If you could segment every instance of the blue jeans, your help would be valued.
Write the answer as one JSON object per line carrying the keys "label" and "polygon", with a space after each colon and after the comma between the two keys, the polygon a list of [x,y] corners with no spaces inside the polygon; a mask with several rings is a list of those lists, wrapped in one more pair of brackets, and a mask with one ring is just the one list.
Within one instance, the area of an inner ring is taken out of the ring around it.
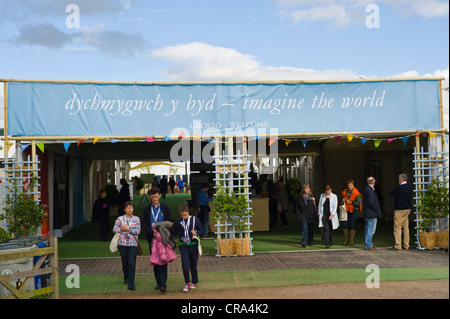
{"label": "blue jeans", "polygon": [[342,222],[342,228],[345,229],[355,230],[356,228],[356,223],[358,215],[358,209],[354,208],[353,214],[348,212],[348,220]]}
{"label": "blue jeans", "polygon": [[313,244],[314,228],[314,223],[310,223],[306,222],[304,223],[302,223],[302,243],[304,244],[309,243],[307,244],[311,245]]}
{"label": "blue jeans", "polygon": [[377,222],[377,218],[365,218],[365,248],[371,248],[373,245],[372,239],[374,234],[376,230]]}
{"label": "blue jeans", "polygon": [[203,234],[201,235],[202,239],[204,237],[208,237],[209,235],[209,214],[210,210],[209,206],[201,205],[200,206],[200,210],[198,216],[199,220],[201,221],[203,229]]}

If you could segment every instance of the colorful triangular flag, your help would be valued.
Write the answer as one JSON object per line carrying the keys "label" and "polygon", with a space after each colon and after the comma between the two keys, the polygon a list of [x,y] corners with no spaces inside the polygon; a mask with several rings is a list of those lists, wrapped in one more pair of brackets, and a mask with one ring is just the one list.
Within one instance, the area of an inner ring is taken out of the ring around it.
{"label": "colorful triangular flag", "polygon": [[155,142],[156,141],[152,138],[147,136],[146,138],[149,143]]}
{"label": "colorful triangular flag", "polygon": [[429,134],[429,137],[430,139],[435,137],[436,135],[436,133],[432,132],[427,133]]}
{"label": "colorful triangular flag", "polygon": [[364,144],[369,140],[365,138],[360,138],[362,144]]}
{"label": "colorful triangular flag", "polygon": [[333,137],[335,138],[338,144],[340,144],[341,140],[341,136],[337,136]]}
{"label": "colorful triangular flag", "polygon": [[81,139],[83,140],[78,141],[77,146],[81,145],[79,144],[85,141],[85,139]]}
{"label": "colorful triangular flag", "polygon": [[286,146],[287,146],[294,140],[290,139],[286,139],[285,142]]}
{"label": "colorful triangular flag", "polygon": [[169,136],[165,136],[164,141],[166,142],[170,141],[170,137]]}
{"label": "colorful triangular flag", "polygon": [[387,142],[388,143],[390,143],[396,139],[394,138],[390,138],[392,139],[388,139]]}
{"label": "colorful triangular flag", "polygon": [[179,134],[179,138],[181,139],[185,138],[185,135],[182,129],[180,136]]}
{"label": "colorful triangular flag", "polygon": [[354,137],[350,134],[347,134],[347,138],[348,142],[351,142]]}
{"label": "colorful triangular flag", "polygon": [[68,150],[71,144],[71,142],[67,142],[63,143],[63,144],[66,151],[67,153],[68,151]]}
{"label": "colorful triangular flag", "polygon": [[374,142],[375,148],[378,148],[382,141],[380,138],[379,140],[375,140]]}
{"label": "colorful triangular flag", "polygon": [[402,137],[402,140],[404,144],[405,147],[406,145],[406,143],[409,137],[410,136],[405,136],[407,137]]}
{"label": "colorful triangular flag", "polygon": [[309,141],[310,140],[302,140],[303,147],[307,147],[306,146]]}
{"label": "colorful triangular flag", "polygon": [[36,146],[40,149],[43,154],[44,152],[44,142],[42,141],[37,143],[36,142]]}
{"label": "colorful triangular flag", "polygon": [[97,144],[95,143],[101,139],[99,138],[94,138],[93,144]]}
{"label": "colorful triangular flag", "polygon": [[116,143],[119,141],[116,139],[111,139],[111,143]]}
{"label": "colorful triangular flag", "polygon": [[277,141],[277,138],[269,138],[269,141],[268,146],[270,147],[273,143]]}
{"label": "colorful triangular flag", "polygon": [[22,144],[22,152],[26,151],[25,150],[30,144]]}

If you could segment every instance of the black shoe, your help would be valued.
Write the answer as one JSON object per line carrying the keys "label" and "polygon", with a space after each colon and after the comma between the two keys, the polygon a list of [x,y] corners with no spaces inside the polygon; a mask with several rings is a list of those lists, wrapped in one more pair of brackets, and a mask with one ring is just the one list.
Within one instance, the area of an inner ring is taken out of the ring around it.
{"label": "black shoe", "polygon": [[302,247],[306,247],[306,244],[302,242],[301,245]]}
{"label": "black shoe", "polygon": [[165,287],[160,287],[160,291],[161,293],[165,293],[167,288]]}
{"label": "black shoe", "polygon": [[134,291],[137,289],[134,287],[128,287],[129,290]]}

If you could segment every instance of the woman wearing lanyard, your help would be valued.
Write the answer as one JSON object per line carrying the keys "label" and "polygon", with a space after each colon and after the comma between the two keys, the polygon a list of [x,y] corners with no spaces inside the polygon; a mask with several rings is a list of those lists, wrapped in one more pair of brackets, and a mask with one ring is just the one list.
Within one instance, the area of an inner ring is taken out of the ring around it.
{"label": "woman wearing lanyard", "polygon": [[[151,205],[146,206],[143,211],[142,222],[142,226],[146,233],[146,238],[149,244],[149,250],[151,255],[152,249],[152,242],[154,237],[154,233],[153,226],[156,222],[168,221],[172,222],[172,219],[169,207],[164,204],[159,202],[161,192],[159,188],[153,188],[148,192],[150,193]],[[167,288],[167,283],[168,271],[167,264],[161,266],[157,265],[154,265],[154,274],[156,281],[156,285],[155,289],[160,291],[165,292]]]}
{"label": "woman wearing lanyard", "polygon": [[140,221],[139,217],[133,215],[133,203],[130,201],[124,203],[124,207],[125,215],[117,217],[113,230],[114,233],[120,233],[118,248],[121,256],[123,275],[124,273],[124,283],[128,285],[128,289],[134,291],[135,287],[134,283],[135,275],[136,261],[138,249],[137,244],[138,239],[141,229]]}
{"label": "woman wearing lanyard", "polygon": [[[200,236],[203,232],[203,228],[199,219],[194,216],[189,216],[189,207],[186,205],[181,205],[179,209],[180,216],[175,223],[171,233],[174,235],[179,235],[180,239],[179,246],[182,264],[183,273],[185,281],[185,287],[183,288],[183,292],[187,292],[191,289],[196,289],[198,282],[198,272],[197,268],[198,260],[198,240],[194,239],[193,235]],[[191,283],[190,276],[192,273],[192,281]]]}

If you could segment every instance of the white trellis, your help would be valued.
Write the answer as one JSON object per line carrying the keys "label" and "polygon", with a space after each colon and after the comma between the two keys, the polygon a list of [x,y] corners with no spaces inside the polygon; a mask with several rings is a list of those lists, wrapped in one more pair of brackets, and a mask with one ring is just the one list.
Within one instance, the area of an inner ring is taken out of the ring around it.
{"label": "white trellis", "polygon": [[[231,193],[235,192],[246,197],[247,205],[247,211],[251,211],[250,204],[251,200],[250,199],[250,179],[249,175],[250,171],[250,163],[248,154],[240,154],[240,152],[236,155],[225,155],[224,151],[221,156],[214,155],[215,177],[216,190],[227,191]],[[237,230],[233,224],[229,224],[227,220],[217,220],[215,225],[216,229],[215,233],[219,239],[223,236],[227,239],[234,239],[239,232],[239,238],[242,239],[248,236],[249,240],[249,252],[245,255],[253,255],[252,248],[252,239],[250,235],[252,233],[251,226],[252,224],[250,220],[252,214],[247,214],[246,220],[243,224],[247,228],[244,230]],[[219,252],[219,243],[216,239],[216,256],[221,257],[222,256]],[[231,254],[231,256],[236,256],[236,254]]]}
{"label": "white trellis", "polygon": [[[438,179],[445,183],[449,183],[448,176],[448,152],[425,152],[422,147],[420,151],[414,148],[414,179],[414,198],[416,207],[419,205],[420,199],[433,179]],[[448,229],[448,217],[445,218],[435,219],[435,224],[431,225],[432,231]],[[422,249],[419,238],[419,223],[424,220],[421,219],[420,212],[416,210],[416,236],[417,240],[416,242],[418,249]]]}
{"label": "white trellis", "polygon": [[[28,154],[26,161],[21,161],[11,160],[7,162],[2,162],[5,166],[3,181],[2,185],[5,189],[5,198],[14,198],[20,194],[27,195],[34,199],[35,201],[40,202],[40,187],[38,170],[39,172],[39,163],[37,155],[33,162]],[[6,223],[6,227],[8,227],[8,223]],[[32,182],[32,177],[35,180]]]}

